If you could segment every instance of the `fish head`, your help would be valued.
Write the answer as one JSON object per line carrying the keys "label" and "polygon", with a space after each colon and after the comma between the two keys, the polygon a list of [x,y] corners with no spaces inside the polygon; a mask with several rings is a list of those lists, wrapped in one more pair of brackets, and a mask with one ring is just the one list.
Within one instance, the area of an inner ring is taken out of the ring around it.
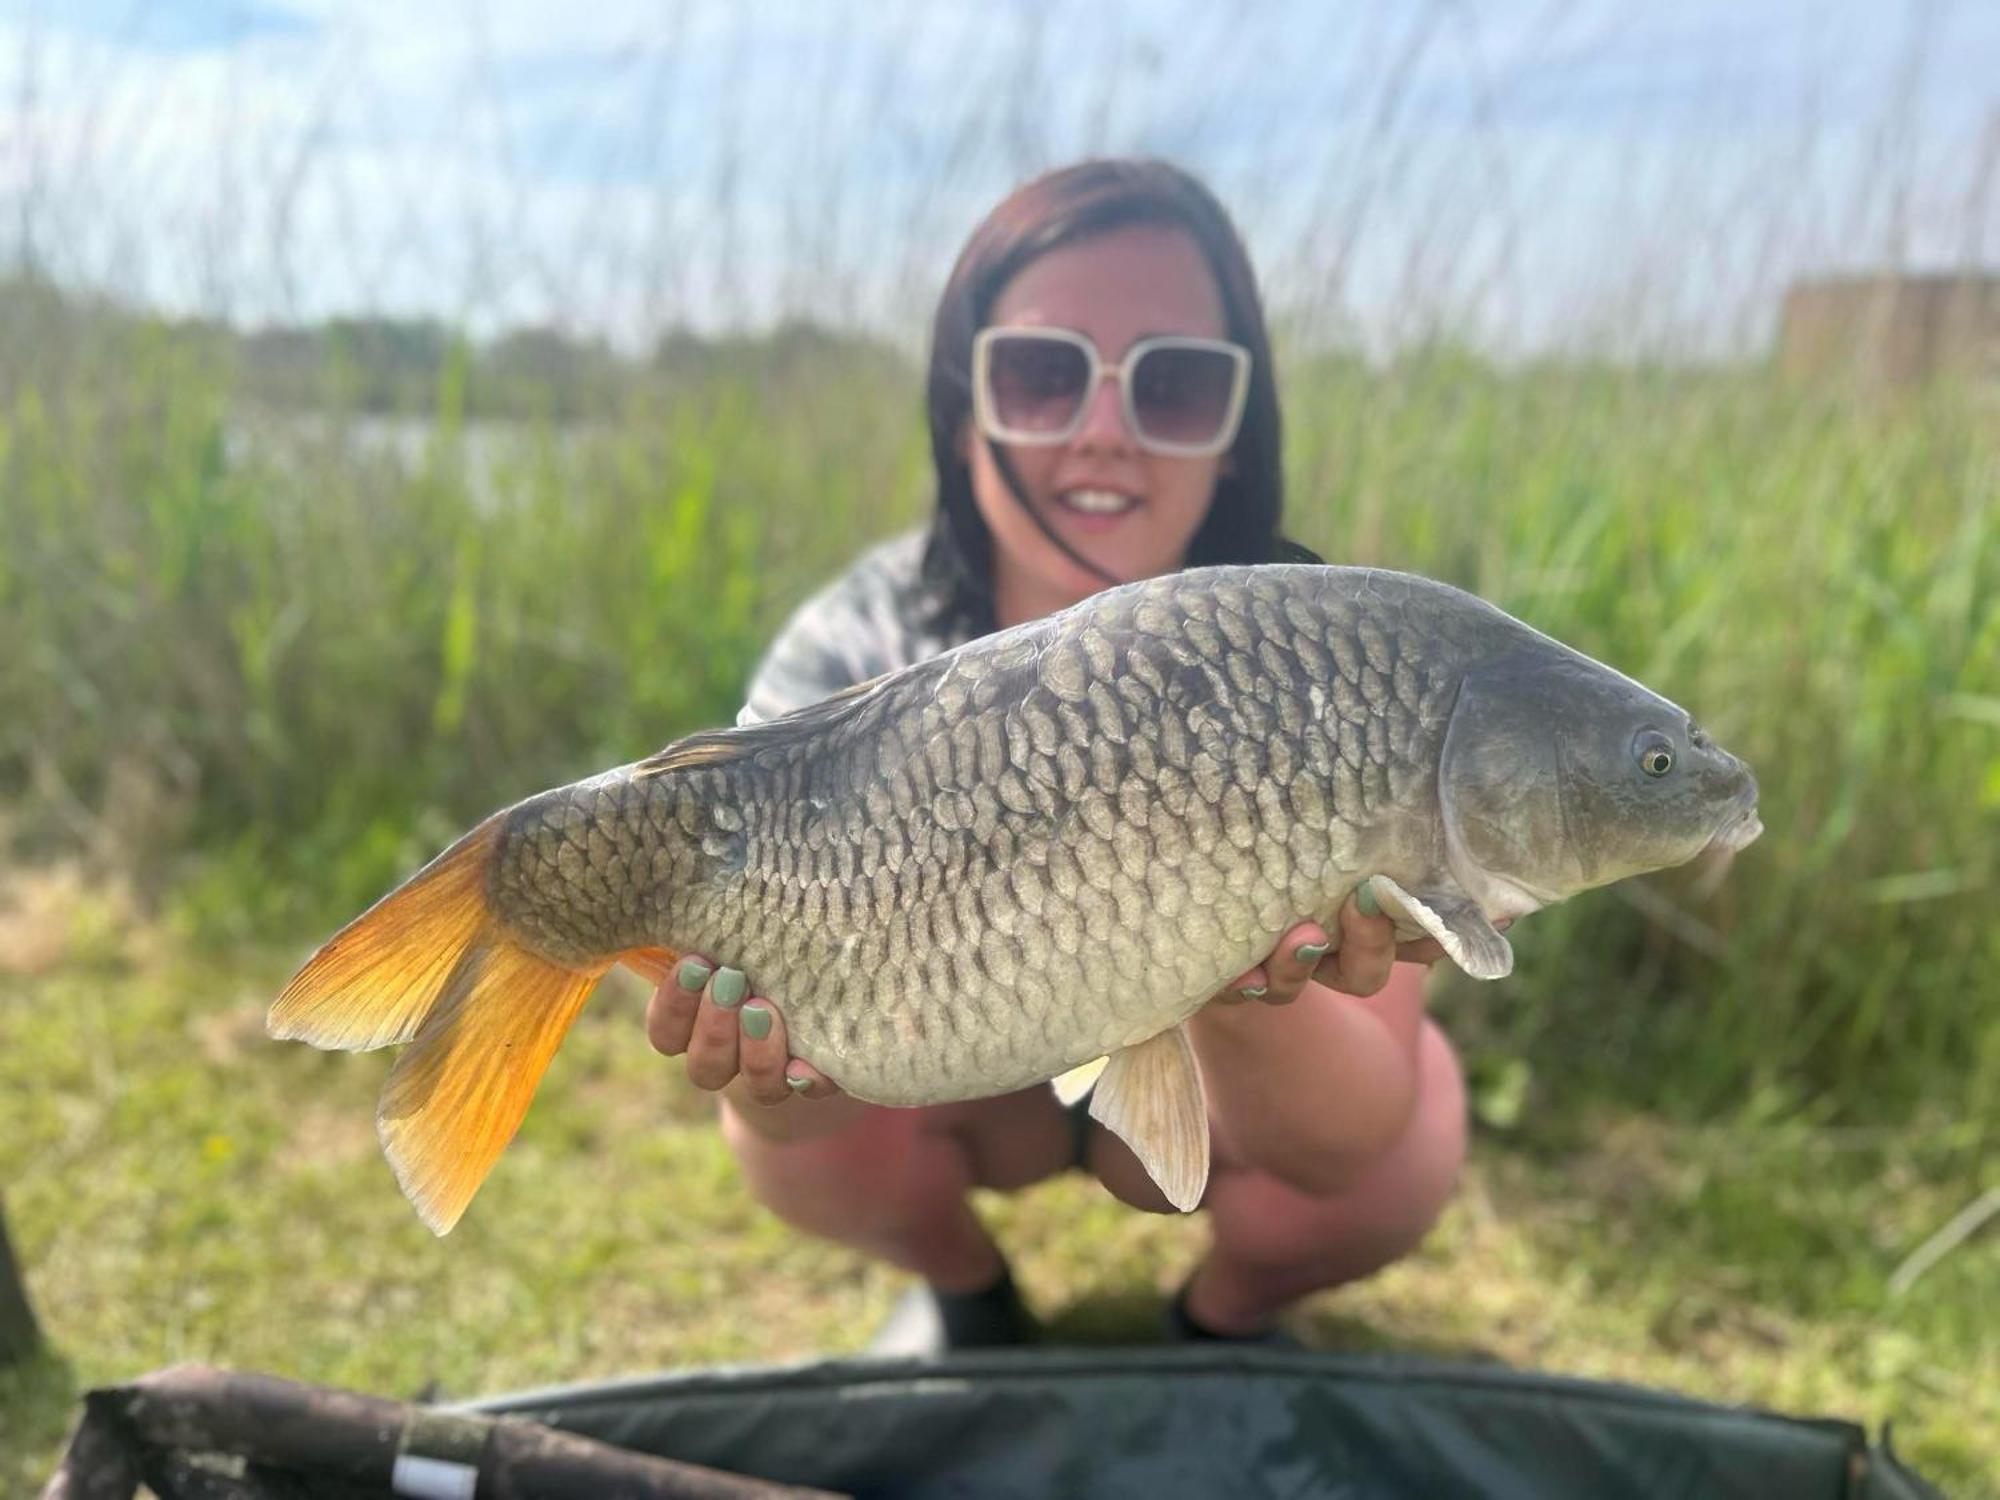
{"label": "fish head", "polygon": [[1755,777],[1745,763],[1709,739],[1683,709],[1607,667],[1551,642],[1469,668],[1460,687],[1442,747],[1439,790],[1448,854],[1454,874],[1490,916],[1516,915],[1634,874],[1680,865],[1711,849],[1734,853],[1761,834]]}

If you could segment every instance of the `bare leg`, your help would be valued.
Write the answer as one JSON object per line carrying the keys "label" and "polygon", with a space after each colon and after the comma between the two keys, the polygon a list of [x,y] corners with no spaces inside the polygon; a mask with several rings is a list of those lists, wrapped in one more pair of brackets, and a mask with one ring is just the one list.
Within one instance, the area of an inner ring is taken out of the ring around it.
{"label": "bare leg", "polygon": [[[1064,1170],[1072,1160],[1069,1125],[1049,1089],[1038,1087],[1000,1098],[911,1110],[869,1108],[852,1125],[828,1135],[775,1143],[746,1126],[725,1103],[723,1129],[758,1199],[792,1225],[916,1273],[942,1292],[968,1292],[991,1285],[1005,1263],[965,1198],[970,1188],[1018,1189]],[[1220,1138],[1206,1199],[1215,1243],[1189,1286],[1187,1309],[1202,1325],[1227,1334],[1264,1329],[1276,1311],[1307,1293],[1358,1279],[1395,1260],[1422,1240],[1450,1197],[1465,1150],[1465,1093],[1455,1056],[1441,1032],[1424,1021],[1419,1050],[1421,1085],[1417,1107],[1403,1136],[1339,1192],[1309,1195],[1233,1158]],[[1167,1212],[1168,1206],[1125,1145],[1100,1129],[1091,1136],[1089,1166],[1117,1196],[1137,1206]]]}
{"label": "bare leg", "polygon": [[745,1125],[726,1102],[721,1114],[724,1132],[759,1200],[792,1225],[914,1272],[943,1292],[967,1292],[991,1285],[1004,1267],[1000,1253],[966,1200],[972,1186],[1012,1190],[1056,1174],[1071,1165],[1068,1124],[1049,1089],[1040,1086],[998,1098],[917,1109],[871,1108],[833,1134],[785,1142],[771,1141]]}
{"label": "bare leg", "polygon": [[1455,1055],[1440,1030],[1425,1021],[1418,1050],[1421,1081],[1417,1107],[1402,1138],[1364,1170],[1343,1192],[1310,1196],[1265,1173],[1220,1161],[1204,1202],[1211,1219],[1214,1246],[1187,1289],[1186,1310],[1203,1326],[1225,1333],[1250,1333],[1266,1327],[1281,1308],[1306,1294],[1363,1278],[1409,1252],[1424,1238],[1448,1202],[1464,1157],[1466,1136],[1464,1088]]}

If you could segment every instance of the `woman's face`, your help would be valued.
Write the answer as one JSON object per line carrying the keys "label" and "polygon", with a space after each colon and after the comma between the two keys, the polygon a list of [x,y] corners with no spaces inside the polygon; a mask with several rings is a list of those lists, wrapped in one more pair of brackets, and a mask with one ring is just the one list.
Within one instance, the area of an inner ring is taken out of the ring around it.
{"label": "woman's face", "polygon": [[[1067,545],[1120,583],[1158,575],[1181,567],[1192,538],[1205,518],[1224,457],[1165,457],[1140,448],[1127,425],[1117,383],[1103,379],[1093,393],[1080,429],[1065,444],[1005,448],[1027,503]],[[1059,247],[1030,262],[1002,288],[989,320],[995,326],[1056,327],[1089,337],[1107,366],[1119,363],[1135,340],[1159,334],[1228,337],[1219,289],[1196,242],[1180,228],[1133,224]],[[999,625],[1017,624],[1072,604],[1108,585],[1053,546],[1011,497],[987,444],[969,418],[962,439],[976,504],[994,540],[995,602]]]}

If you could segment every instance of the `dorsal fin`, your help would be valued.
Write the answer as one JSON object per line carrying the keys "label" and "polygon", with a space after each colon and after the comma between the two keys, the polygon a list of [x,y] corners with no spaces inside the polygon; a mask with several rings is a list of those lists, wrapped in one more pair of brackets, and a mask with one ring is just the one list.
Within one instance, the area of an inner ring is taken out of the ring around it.
{"label": "dorsal fin", "polygon": [[761,723],[699,731],[663,748],[634,767],[634,777],[649,777],[677,770],[731,764],[769,748],[785,748],[856,719],[886,692],[910,690],[925,702],[965,653],[978,652],[982,663],[978,675],[994,683],[1016,673],[1022,693],[1035,684],[1040,651],[1065,617],[1083,608],[1079,605],[1053,616],[1041,617],[959,645],[918,662],[879,675],[796,710]]}
{"label": "dorsal fin", "polygon": [[801,738],[821,732],[856,715],[866,701],[896,673],[885,673],[844,689],[824,699],[764,722],[698,731],[670,744],[637,764],[633,773],[636,780],[688,768],[721,765],[741,760],[765,748],[788,745]]}

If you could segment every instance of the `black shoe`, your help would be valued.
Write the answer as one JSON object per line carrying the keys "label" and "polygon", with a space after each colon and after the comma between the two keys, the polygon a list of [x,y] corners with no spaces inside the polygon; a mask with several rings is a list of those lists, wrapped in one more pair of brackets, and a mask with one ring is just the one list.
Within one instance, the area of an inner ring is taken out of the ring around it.
{"label": "black shoe", "polygon": [[934,1358],[952,1350],[1021,1346],[1038,1340],[1040,1326],[1022,1301],[1010,1273],[1005,1267],[993,1286],[971,1293],[943,1293],[925,1283],[911,1287],[899,1298],[865,1350],[866,1354],[884,1357]]}
{"label": "black shoe", "polygon": [[1192,1281],[1190,1276],[1163,1310],[1162,1323],[1163,1335],[1168,1342],[1179,1343],[1214,1344],[1280,1349],[1300,1349],[1304,1346],[1293,1336],[1277,1327],[1246,1334],[1234,1334],[1217,1331],[1197,1321],[1187,1309],[1187,1294]]}

